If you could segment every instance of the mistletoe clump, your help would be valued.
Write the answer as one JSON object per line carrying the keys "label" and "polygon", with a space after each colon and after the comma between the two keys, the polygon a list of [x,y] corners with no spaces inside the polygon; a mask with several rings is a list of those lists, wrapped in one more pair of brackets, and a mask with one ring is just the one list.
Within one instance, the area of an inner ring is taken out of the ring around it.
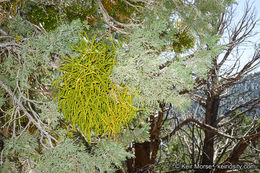
{"label": "mistletoe clump", "polygon": [[72,124],[73,129],[78,128],[86,137],[89,142],[91,142],[91,134],[112,136],[120,132],[122,128],[128,124],[135,116],[136,109],[133,106],[133,93],[125,86],[121,86],[111,81],[110,78],[111,71],[115,64],[115,59],[116,55],[115,51],[115,47],[113,43],[109,45],[104,42],[100,43],[94,38],[89,40],[86,33],[74,48],[77,56],[71,57],[62,57],[60,71],[64,75],[54,82],[54,86],[60,89],[59,93],[57,95],[57,99],[59,102],[59,107],[65,117],[66,121]]}

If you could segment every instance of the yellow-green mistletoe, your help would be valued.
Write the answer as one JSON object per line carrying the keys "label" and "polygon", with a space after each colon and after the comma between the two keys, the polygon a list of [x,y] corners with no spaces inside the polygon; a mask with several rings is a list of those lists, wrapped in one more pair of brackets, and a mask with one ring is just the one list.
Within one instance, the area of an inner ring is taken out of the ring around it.
{"label": "yellow-green mistletoe", "polygon": [[71,123],[74,129],[77,128],[84,134],[89,142],[91,141],[91,133],[98,135],[106,135],[110,136],[119,133],[135,116],[136,110],[133,106],[133,93],[129,91],[126,86],[121,86],[112,82],[110,78],[111,70],[116,64],[115,60],[116,56],[115,50],[115,46],[113,42],[109,45],[104,42],[98,42],[95,38],[89,39],[85,33],[84,35],[78,44],[74,47],[74,51],[79,55],[72,57],[62,57],[60,68],[58,70],[63,73],[63,76],[54,82],[54,86],[60,89],[59,93],[57,95],[57,99],[59,103],[59,107],[64,115],[67,122]]}

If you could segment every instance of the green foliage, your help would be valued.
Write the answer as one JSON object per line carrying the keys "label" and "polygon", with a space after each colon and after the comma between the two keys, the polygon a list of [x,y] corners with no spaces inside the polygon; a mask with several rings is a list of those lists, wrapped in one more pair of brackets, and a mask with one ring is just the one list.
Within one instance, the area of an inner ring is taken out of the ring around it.
{"label": "green foliage", "polygon": [[217,34],[217,32],[216,27],[221,13],[226,12],[227,8],[226,7],[237,2],[234,0],[225,0],[221,1],[215,0],[206,0],[208,1],[203,0],[199,0],[197,1],[196,2],[196,6],[197,7],[193,8],[190,6],[183,6],[184,1],[179,1],[177,5],[181,6],[181,10],[178,10],[179,15],[184,19],[184,24],[185,26],[189,26],[189,28],[192,28],[192,32],[196,34],[202,40],[204,36],[208,36],[208,34],[213,34],[213,35]]}
{"label": "green foliage", "polygon": [[132,128],[128,128],[123,131],[124,132],[120,134],[119,138],[120,142],[126,146],[133,142],[140,143],[144,143],[142,142],[149,141],[150,139],[150,132],[149,134],[150,128],[150,124],[143,121],[142,120],[141,125],[137,126],[132,126]]}
{"label": "green foliage", "polygon": [[94,0],[90,0],[86,1],[80,0],[82,1],[68,1],[68,2],[64,4],[64,14],[68,21],[70,22],[74,20],[79,19],[82,21],[87,20],[87,18],[93,15],[97,12],[96,5]]}
{"label": "green foliage", "polygon": [[[84,146],[80,146],[80,147],[74,144],[72,140],[66,139],[66,140],[58,145],[55,149],[51,150],[44,149],[41,157],[38,161],[38,163],[34,169],[38,171],[36,172],[44,172],[48,173],[55,172],[62,172],[66,173],[73,172],[77,172],[77,165],[79,161],[82,165],[83,160],[87,165],[87,160],[91,160],[89,154],[84,151]],[[92,169],[93,171],[93,165],[91,169],[89,166],[87,170],[84,171],[91,172]]]}
{"label": "green foliage", "polygon": [[129,2],[122,0],[112,0],[114,1],[108,0],[102,0],[104,6],[108,12],[108,14],[118,21],[125,22],[130,18],[133,14],[140,13],[140,11],[144,6],[145,3],[136,1],[137,2],[133,1]]}
{"label": "green foliage", "polygon": [[0,172],[7,173],[19,173],[16,163],[11,161],[8,159],[6,159],[4,163],[0,168]]}
{"label": "green foliage", "polygon": [[[198,0],[197,3],[197,7],[200,12],[202,15],[206,15],[204,19],[209,23],[213,22],[213,20],[217,21],[219,17],[219,15],[222,11],[222,13],[226,11],[226,9],[225,7],[230,5],[236,3],[236,0],[225,0],[221,1],[215,0],[208,0],[206,1],[202,0]],[[211,15],[210,17],[209,13],[210,11]]]}
{"label": "green foliage", "polygon": [[86,25],[82,24],[79,20],[73,22],[69,25],[62,25],[52,32],[43,34],[39,36],[31,38],[21,43],[22,46],[20,50],[20,61],[12,54],[5,58],[1,65],[2,65],[1,71],[4,77],[16,84],[17,79],[18,80],[22,89],[31,87],[37,84],[34,82],[28,82],[28,79],[31,78],[35,79],[35,78],[41,82],[48,83],[52,83],[53,80],[58,74],[54,72],[50,64],[54,62],[51,58],[51,53],[55,52],[57,55],[64,56],[72,52],[70,46],[70,45],[78,43],[80,37],[78,33],[83,31],[83,30]]}
{"label": "green foliage", "polygon": [[17,15],[18,14],[22,11],[23,11],[25,5],[28,0],[10,0],[6,1],[0,1],[0,9],[4,9],[8,14],[8,16],[12,16],[12,17]]}
{"label": "green foliage", "polygon": [[16,173],[21,172],[18,170],[24,169],[28,169],[26,164],[21,163],[26,161],[29,165],[28,161],[32,158],[34,159],[36,158],[38,154],[35,149],[38,148],[38,144],[37,139],[35,136],[28,134],[30,133],[24,132],[18,139],[16,138],[12,138],[5,140],[4,141],[4,146],[3,155],[5,159],[3,166],[0,169],[1,172],[5,172]]}
{"label": "green foliage", "polygon": [[[31,26],[27,23],[19,16],[16,16],[9,19],[10,20],[5,20],[2,25],[3,28],[7,28],[8,32],[9,30],[10,32],[9,34],[13,36],[32,37],[31,36],[33,35],[34,31],[32,26]],[[0,25],[1,27],[1,22]]]}
{"label": "green foliage", "polygon": [[23,172],[34,171],[37,173],[50,173],[54,172],[61,173],[69,173],[76,172],[87,173],[95,171],[100,172],[109,172],[113,173],[118,168],[122,166],[122,162],[127,158],[133,157],[133,155],[125,151],[124,147],[122,145],[110,140],[105,140],[97,144],[94,148],[92,153],[86,152],[85,146],[80,143],[76,144],[72,139],[66,139],[62,141],[52,150],[43,148],[38,148],[37,138],[29,134],[25,133],[18,139],[13,139],[5,140],[4,156],[7,156],[2,168],[0,170],[7,172],[19,172],[23,169]]}
{"label": "green foliage", "polygon": [[[95,151],[95,155],[97,159],[95,163],[100,163],[96,165],[96,166],[100,173],[101,172],[105,172],[105,171],[113,173],[117,170],[114,168],[117,167],[117,168],[121,168],[122,166],[122,160],[123,162],[126,158],[130,158],[135,156],[134,155],[125,151],[125,149],[123,145],[110,140],[104,140],[96,146],[97,148]],[[116,166],[115,167],[113,167],[112,165]],[[100,162],[98,161],[100,158]]]}
{"label": "green foliage", "polygon": [[39,108],[41,111],[40,116],[43,121],[48,123],[48,125],[51,129],[55,129],[55,126],[56,128],[58,124],[59,126],[59,119],[60,121],[63,117],[62,118],[61,113],[58,112],[58,105],[56,104],[52,101],[50,102],[48,102],[44,105],[39,106]]}
{"label": "green foliage", "polygon": [[36,172],[46,172],[50,173],[55,172],[60,173],[64,172],[65,173],[77,172],[86,173],[92,172],[96,170],[98,172],[115,172],[116,168],[121,167],[121,162],[125,160],[126,158],[133,157],[133,155],[125,151],[125,150],[121,145],[116,143],[112,141],[103,141],[96,145],[94,150],[92,154],[86,153],[84,146],[79,144],[75,144],[72,140],[67,139],[59,145],[52,151],[48,150],[42,150],[43,154],[41,158],[36,162],[38,163],[35,168]]}
{"label": "green foliage", "polygon": [[91,131],[95,132],[96,135],[108,135],[110,136],[119,133],[125,125],[134,118],[135,113],[135,109],[133,106],[133,94],[128,89],[128,88],[111,82],[110,77],[111,71],[115,64],[115,48],[113,44],[110,46],[103,42],[101,43],[94,38],[90,41],[86,35],[84,35],[74,50],[79,55],[72,57],[63,57],[61,61],[61,66],[59,69],[64,75],[53,83],[53,84],[61,90],[57,95],[59,102],[59,106],[67,121],[72,123],[73,127],[74,128],[78,127],[87,138],[90,143],[91,137]]}
{"label": "green foliage", "polygon": [[[131,34],[130,37],[123,47],[117,50],[118,54],[117,61],[120,63],[113,69],[112,78],[116,83],[126,83],[131,89],[140,91],[140,98],[145,104],[158,109],[158,102],[162,102],[173,103],[176,107],[181,108],[185,107],[189,102],[186,96],[180,96],[176,90],[173,90],[173,86],[179,86],[179,88],[192,88],[193,82],[190,73],[193,68],[191,65],[189,70],[185,66],[179,66],[180,62],[176,61],[176,63],[162,70],[158,68],[164,63],[166,58],[161,54],[165,49],[166,47],[170,47],[173,36],[168,37],[167,32],[169,26],[168,23],[168,19],[161,15],[161,19],[150,21],[145,28],[136,28],[134,33]],[[169,61],[177,60],[177,56],[169,58]],[[187,81],[186,76],[188,77],[189,83],[183,81]],[[161,36],[166,32],[166,36]],[[196,59],[192,59],[191,61],[196,61]],[[178,70],[174,68],[178,66]]]}
{"label": "green foliage", "polygon": [[[6,98],[4,96],[5,92],[1,89],[0,90],[0,108],[3,106],[6,100]],[[0,77],[0,79],[1,79],[1,78]]]}
{"label": "green foliage", "polygon": [[19,157],[26,158],[26,156],[31,155],[35,152],[34,149],[37,148],[38,145],[37,140],[35,137],[26,132],[26,133],[23,134],[19,139],[11,138],[7,140],[5,140],[5,144],[4,153],[6,155],[12,155],[15,157]]}
{"label": "green foliage", "polygon": [[59,8],[57,6],[51,5],[40,4],[32,1],[30,1],[26,3],[26,5],[24,11],[29,21],[37,25],[41,24],[47,31],[50,31],[58,27],[60,24],[61,19],[60,18]]}

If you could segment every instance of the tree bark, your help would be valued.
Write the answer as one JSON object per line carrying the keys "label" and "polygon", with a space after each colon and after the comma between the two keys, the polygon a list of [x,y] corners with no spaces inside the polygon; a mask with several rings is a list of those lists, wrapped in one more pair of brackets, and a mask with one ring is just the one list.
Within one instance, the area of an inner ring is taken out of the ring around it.
{"label": "tree bark", "polygon": [[[204,130],[205,135],[203,149],[201,165],[205,165],[203,166],[209,165],[213,165],[214,151],[214,138],[215,134],[210,131],[206,130]],[[219,102],[220,102],[218,95],[209,96],[207,97],[206,106],[205,124],[209,125],[213,127],[216,127],[216,121],[218,113]],[[204,170],[196,170],[196,173],[208,173],[213,170],[206,169]]]}
{"label": "tree bark", "polygon": [[[126,160],[127,169],[127,173],[139,173],[137,172],[144,173],[148,173],[153,172],[154,164],[156,163],[156,159],[160,144],[159,135],[160,137],[161,128],[163,124],[163,114],[165,106],[165,104],[160,104],[161,112],[160,110],[157,117],[153,116],[149,117],[151,118],[150,131],[150,142],[138,143],[134,144],[135,158],[131,159]],[[121,171],[117,171],[118,173]]]}

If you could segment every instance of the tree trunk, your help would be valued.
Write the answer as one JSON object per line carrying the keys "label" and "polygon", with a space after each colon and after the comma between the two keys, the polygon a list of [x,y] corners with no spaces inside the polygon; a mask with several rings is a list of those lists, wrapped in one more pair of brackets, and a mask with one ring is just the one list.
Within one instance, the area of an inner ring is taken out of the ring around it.
{"label": "tree trunk", "polygon": [[[210,132],[211,131],[204,130],[205,134],[203,149],[201,164],[201,166],[205,166],[206,167],[209,165],[213,165],[214,151],[214,133]],[[219,97],[217,96],[208,96],[206,103],[206,112],[205,123],[213,127],[216,127],[216,121],[218,113],[219,101]],[[196,170],[196,173],[208,173],[212,171],[213,170],[207,169],[203,169],[201,170]]]}
{"label": "tree trunk", "polygon": [[[151,116],[150,119],[151,117],[150,141],[148,142],[141,143],[137,143],[134,145],[135,157],[135,158],[127,160],[127,173],[139,173],[137,172],[144,173],[148,173],[153,172],[154,165],[156,161],[157,154],[159,149],[160,142],[159,138],[162,125],[163,121],[163,113],[165,105],[166,104],[160,104],[161,111],[159,112],[157,117]],[[117,173],[123,172],[121,171],[117,171]]]}

